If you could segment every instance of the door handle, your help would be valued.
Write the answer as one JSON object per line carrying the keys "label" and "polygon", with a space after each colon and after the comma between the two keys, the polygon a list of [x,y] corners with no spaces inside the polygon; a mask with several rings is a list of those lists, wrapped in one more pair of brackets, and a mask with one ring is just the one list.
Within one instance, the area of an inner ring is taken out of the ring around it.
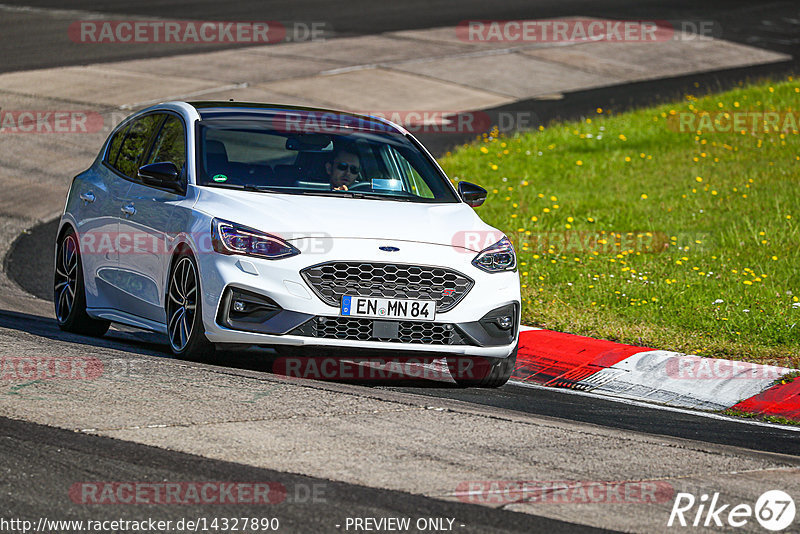
{"label": "door handle", "polygon": [[133,204],[131,203],[121,208],[121,212],[127,216],[135,215],[136,211],[136,210]]}
{"label": "door handle", "polygon": [[87,203],[93,203],[95,200],[95,195],[90,190],[89,192],[80,194],[79,197],[81,200]]}

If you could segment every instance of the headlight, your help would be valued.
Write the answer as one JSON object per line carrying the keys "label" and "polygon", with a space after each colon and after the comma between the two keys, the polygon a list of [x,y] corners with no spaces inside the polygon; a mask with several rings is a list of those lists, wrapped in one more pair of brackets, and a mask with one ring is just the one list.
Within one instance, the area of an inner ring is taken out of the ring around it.
{"label": "headlight", "polygon": [[483,271],[490,272],[513,271],[516,267],[516,258],[514,249],[512,244],[507,237],[503,237],[500,241],[485,249],[478,254],[472,262],[472,264]]}
{"label": "headlight", "polygon": [[227,221],[215,218],[212,222],[212,241],[214,250],[219,253],[229,255],[243,255],[259,257],[267,259],[279,259],[300,254],[299,250],[285,241],[277,237],[243,226]]}

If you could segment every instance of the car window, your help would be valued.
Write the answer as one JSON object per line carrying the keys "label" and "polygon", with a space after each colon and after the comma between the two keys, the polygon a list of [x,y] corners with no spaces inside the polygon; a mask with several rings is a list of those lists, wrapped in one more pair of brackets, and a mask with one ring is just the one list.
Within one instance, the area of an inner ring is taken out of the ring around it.
{"label": "car window", "polygon": [[[386,167],[383,176],[384,181],[378,182],[384,189],[405,192],[424,198],[434,198],[434,194],[417,171],[405,157],[393,147],[388,145],[380,146],[381,150],[381,159]],[[374,179],[372,188],[376,187]]]}
{"label": "car window", "polygon": [[121,144],[127,132],[129,125],[126,125],[118,130],[113,136],[109,144],[109,148],[106,155],[106,161],[110,166],[115,166]]}
{"label": "car window", "polygon": [[415,202],[459,202],[446,179],[431,160],[412,141],[401,134],[389,131],[380,123],[374,128],[309,128],[307,132],[292,122],[290,128],[277,119],[269,120],[260,118],[203,119],[198,128],[197,185],[217,187],[245,187],[249,189],[290,194],[318,194],[329,196],[348,191],[350,198],[357,196],[379,199]]}
{"label": "car window", "polygon": [[130,178],[135,178],[137,173],[139,164],[144,152],[147,147],[152,136],[157,127],[164,118],[164,114],[152,114],[140,118],[133,122],[128,129],[117,158],[114,167],[119,171]]}
{"label": "car window", "polygon": [[150,156],[146,162],[147,164],[161,162],[172,162],[178,169],[182,169],[186,161],[185,135],[182,121],[179,118],[169,115],[164,123],[153,145]]}
{"label": "car window", "polygon": [[223,129],[211,129],[207,131],[204,139],[207,145],[211,145],[220,151],[224,151],[228,162],[255,164],[269,164],[292,163],[296,160],[296,152],[290,152],[286,150],[286,137],[270,134],[266,131],[264,135],[255,135],[250,131],[243,131]]}

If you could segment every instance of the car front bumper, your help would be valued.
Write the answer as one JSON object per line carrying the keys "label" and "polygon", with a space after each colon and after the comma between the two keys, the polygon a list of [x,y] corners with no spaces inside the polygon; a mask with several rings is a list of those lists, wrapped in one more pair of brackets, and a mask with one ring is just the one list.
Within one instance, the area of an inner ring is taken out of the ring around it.
{"label": "car front bumper", "polygon": [[[317,250],[278,260],[216,254],[201,254],[198,259],[203,297],[203,319],[207,338],[214,343],[324,347],[335,349],[361,349],[386,353],[417,352],[504,358],[512,353],[517,343],[520,315],[519,277],[517,272],[485,273],[470,264],[476,253],[454,247],[403,241],[360,239],[333,239],[317,244]],[[475,282],[467,294],[450,310],[437,313],[434,322],[419,322],[395,320],[341,318],[339,308],[325,303],[299,274],[305,267],[329,261],[372,262],[440,266],[463,273]],[[252,296],[254,301],[261,299],[265,308],[251,318],[231,313],[233,290],[239,295]],[[498,328],[493,314],[498,310],[513,314],[513,325],[505,330]],[[398,252],[381,252],[378,246],[394,246]],[[374,332],[383,332],[379,337],[370,334]]]}

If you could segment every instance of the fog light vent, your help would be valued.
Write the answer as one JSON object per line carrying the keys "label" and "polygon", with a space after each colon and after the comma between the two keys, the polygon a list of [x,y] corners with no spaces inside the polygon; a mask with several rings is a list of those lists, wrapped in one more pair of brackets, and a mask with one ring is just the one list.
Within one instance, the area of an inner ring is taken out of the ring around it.
{"label": "fog light vent", "polygon": [[501,316],[497,318],[497,323],[500,328],[504,330],[507,330],[512,327],[514,322],[512,316]]}
{"label": "fog light vent", "polygon": [[277,303],[267,296],[236,288],[228,288],[225,293],[220,311],[220,324],[229,328],[243,329],[243,323],[262,324],[282,311]]}

